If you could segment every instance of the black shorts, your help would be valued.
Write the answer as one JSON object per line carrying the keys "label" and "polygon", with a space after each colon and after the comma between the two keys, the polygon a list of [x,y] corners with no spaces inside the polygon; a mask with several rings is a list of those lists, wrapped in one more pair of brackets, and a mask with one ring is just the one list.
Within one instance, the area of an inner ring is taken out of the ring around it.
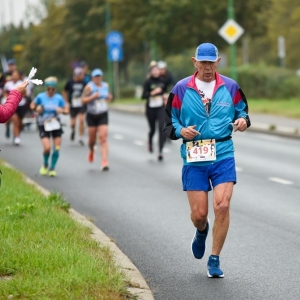
{"label": "black shorts", "polygon": [[23,119],[28,109],[26,105],[22,105],[24,106],[18,106],[16,112],[16,113],[20,119]]}
{"label": "black shorts", "polygon": [[44,126],[45,125],[39,125],[38,127],[39,131],[39,135],[41,139],[46,138],[48,138],[53,137],[51,138],[61,137],[62,133],[63,135],[63,130],[61,129],[56,130],[52,131],[45,131]]}
{"label": "black shorts", "polygon": [[95,115],[88,113],[87,112],[86,118],[86,122],[87,120],[88,127],[97,127],[101,125],[108,125],[108,112],[106,112],[99,114]]}
{"label": "black shorts", "polygon": [[83,107],[71,107],[70,110],[70,114],[71,118],[75,118],[78,114],[84,114],[86,111],[86,106],[81,106]]}

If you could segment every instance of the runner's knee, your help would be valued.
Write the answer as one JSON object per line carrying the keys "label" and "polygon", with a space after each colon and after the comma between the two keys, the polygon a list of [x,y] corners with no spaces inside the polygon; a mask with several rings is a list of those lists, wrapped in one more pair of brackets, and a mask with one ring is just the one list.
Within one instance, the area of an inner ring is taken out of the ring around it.
{"label": "runner's knee", "polygon": [[195,211],[192,211],[191,216],[192,221],[194,224],[198,223],[196,224],[202,223],[206,224],[207,220],[207,212],[204,210],[199,210]]}
{"label": "runner's knee", "polygon": [[229,200],[224,200],[220,202],[215,204],[214,211],[215,209],[215,214],[221,215],[225,215],[228,214],[230,206],[230,204]]}

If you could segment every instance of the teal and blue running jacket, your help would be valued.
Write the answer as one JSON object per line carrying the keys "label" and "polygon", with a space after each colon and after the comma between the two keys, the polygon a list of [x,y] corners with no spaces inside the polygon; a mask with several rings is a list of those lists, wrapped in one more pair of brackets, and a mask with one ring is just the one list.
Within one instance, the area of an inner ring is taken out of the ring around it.
{"label": "teal and blue running jacket", "polygon": [[[216,147],[217,161],[230,157],[234,157],[234,146],[231,137],[233,129],[232,123],[239,118],[245,118],[248,127],[252,126],[248,114],[248,106],[246,97],[237,83],[233,80],[216,72],[216,83],[212,98],[212,102],[209,115],[208,115],[202,102],[202,99],[195,83],[195,78],[198,72],[193,75],[181,80],[175,85],[170,94],[168,100],[165,110],[165,124],[164,131],[170,139],[175,140],[182,138],[180,134],[181,128],[196,125],[195,130],[199,131],[201,135],[196,137],[197,140],[212,139],[216,139]],[[181,155],[184,164],[203,165],[207,165],[213,163],[209,161],[188,163],[186,161],[186,145],[184,140],[181,146]]]}

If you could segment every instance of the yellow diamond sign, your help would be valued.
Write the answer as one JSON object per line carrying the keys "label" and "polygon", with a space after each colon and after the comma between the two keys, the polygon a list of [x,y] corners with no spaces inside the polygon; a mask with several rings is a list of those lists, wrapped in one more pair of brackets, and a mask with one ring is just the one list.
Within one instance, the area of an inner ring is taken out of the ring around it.
{"label": "yellow diamond sign", "polygon": [[230,19],[225,22],[225,23],[219,30],[218,32],[220,36],[224,38],[229,44],[234,44],[238,39],[244,32],[244,29],[236,22],[232,19]]}

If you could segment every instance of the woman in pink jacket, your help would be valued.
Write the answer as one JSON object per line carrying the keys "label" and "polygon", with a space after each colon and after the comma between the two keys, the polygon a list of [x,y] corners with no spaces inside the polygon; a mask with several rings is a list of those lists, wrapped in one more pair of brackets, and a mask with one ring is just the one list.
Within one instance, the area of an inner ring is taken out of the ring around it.
{"label": "woman in pink jacket", "polygon": [[1,105],[0,106],[0,123],[4,123],[8,121],[12,116],[14,114],[18,107],[19,103],[26,94],[26,87],[27,87],[29,83],[25,81],[10,92],[5,104]]}

